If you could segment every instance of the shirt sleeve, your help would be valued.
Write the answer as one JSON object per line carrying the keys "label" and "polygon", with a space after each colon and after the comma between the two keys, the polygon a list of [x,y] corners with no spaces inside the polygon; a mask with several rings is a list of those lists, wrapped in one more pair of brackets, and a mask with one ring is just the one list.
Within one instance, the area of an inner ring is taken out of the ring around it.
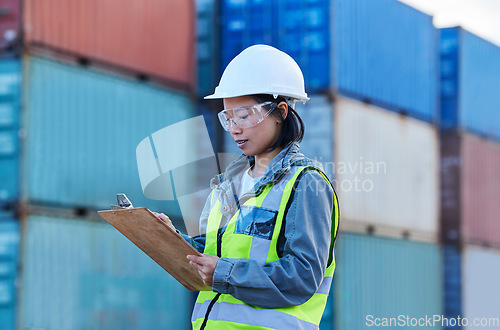
{"label": "shirt sleeve", "polygon": [[279,259],[261,266],[256,261],[249,259],[220,258],[216,266],[213,279],[213,291],[228,294],[249,304],[265,308],[278,308],[297,305],[304,303],[317,291],[322,282],[327,265],[330,249],[332,216],[334,196],[333,190],[326,180],[316,171],[312,170],[304,172],[300,180],[285,218],[285,237],[282,255]]}
{"label": "shirt sleeve", "polygon": [[177,234],[178,232],[184,239],[186,241],[195,248],[198,252],[203,253],[204,251],[206,240],[206,236],[204,235],[193,237],[190,236],[182,233],[177,230]]}

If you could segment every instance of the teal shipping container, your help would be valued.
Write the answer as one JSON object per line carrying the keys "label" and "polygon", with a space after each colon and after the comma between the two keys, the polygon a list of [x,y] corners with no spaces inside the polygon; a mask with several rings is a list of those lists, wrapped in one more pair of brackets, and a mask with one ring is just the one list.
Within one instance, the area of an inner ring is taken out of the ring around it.
{"label": "teal shipping container", "polygon": [[21,61],[13,59],[0,60],[0,129],[14,128],[18,126],[19,120],[19,108],[21,81]]}
{"label": "teal shipping container", "polygon": [[26,57],[24,64],[25,89],[24,98],[25,116],[24,121],[27,134],[26,144],[24,149],[23,186],[24,197],[31,203],[67,207],[82,207],[108,209],[111,203],[116,204],[115,193],[126,193],[135,206],[143,206],[155,210],[160,210],[172,216],[179,213],[177,203],[173,201],[154,201],[144,197],[139,178],[136,159],[136,146],[145,138],[164,127],[195,116],[193,102],[183,94],[86,68],[39,57]]}
{"label": "teal shipping container", "polygon": [[18,262],[20,235],[20,227],[19,222],[14,219],[10,216],[6,214],[0,214],[0,329],[11,330],[16,329],[17,307],[17,297],[16,282],[18,278]]}
{"label": "teal shipping container", "polygon": [[18,59],[0,60],[0,205],[4,207],[16,201],[19,197],[19,136],[20,100],[21,78],[21,63]]}
{"label": "teal shipping container", "polygon": [[427,323],[422,327],[422,318],[443,314],[442,256],[437,245],[405,240],[401,240],[354,234],[341,234],[336,247],[337,265],[335,272],[332,293],[335,297],[334,304],[334,320],[335,330],[369,329],[393,322],[391,326],[384,326],[393,329],[405,326],[413,327],[419,321],[420,328],[431,329],[441,329],[441,323],[431,324]]}
{"label": "teal shipping container", "polygon": [[105,223],[91,222],[79,219],[69,219],[44,216],[31,216],[25,221],[22,244],[22,270],[20,293],[20,320],[21,328],[62,330],[73,329],[186,329],[190,326],[191,304],[190,293],[150,258],[112,227]]}

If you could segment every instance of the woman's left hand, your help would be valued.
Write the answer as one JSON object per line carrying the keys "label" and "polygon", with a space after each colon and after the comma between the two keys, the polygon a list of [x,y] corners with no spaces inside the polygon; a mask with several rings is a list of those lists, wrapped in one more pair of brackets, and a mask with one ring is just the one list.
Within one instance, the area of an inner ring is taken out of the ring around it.
{"label": "woman's left hand", "polygon": [[196,268],[202,278],[205,285],[212,286],[213,276],[215,268],[219,259],[220,258],[216,256],[203,254],[203,256],[201,257],[193,255],[188,255],[187,258],[190,262],[190,264]]}

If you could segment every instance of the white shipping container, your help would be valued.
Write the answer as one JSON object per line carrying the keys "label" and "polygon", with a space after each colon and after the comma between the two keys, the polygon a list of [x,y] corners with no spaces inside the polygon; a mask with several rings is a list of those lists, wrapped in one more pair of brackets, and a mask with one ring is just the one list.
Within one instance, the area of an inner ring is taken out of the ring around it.
{"label": "white shipping container", "polygon": [[301,143],[300,152],[308,157],[317,161],[323,165],[325,172],[330,179],[333,180],[333,117],[333,110],[332,105],[327,96],[317,95],[311,95],[309,101],[304,105],[298,101],[295,108],[304,123],[305,129],[305,134]]}
{"label": "white shipping container", "polygon": [[[500,313],[499,309],[500,303],[500,284],[498,280],[498,274],[500,274],[500,250],[488,249],[470,245],[465,247],[463,254],[462,273],[462,292],[463,312],[464,316],[469,321],[469,325],[463,329],[500,329]],[[478,325],[473,324],[476,320]]]}
{"label": "white shipping container", "polygon": [[439,142],[436,128],[430,124],[391,112],[384,109],[345,98],[338,98],[334,103],[335,183],[340,202],[344,230],[352,226],[374,225],[375,231],[379,228],[388,232],[394,231],[427,240],[436,241],[438,232],[439,198]]}

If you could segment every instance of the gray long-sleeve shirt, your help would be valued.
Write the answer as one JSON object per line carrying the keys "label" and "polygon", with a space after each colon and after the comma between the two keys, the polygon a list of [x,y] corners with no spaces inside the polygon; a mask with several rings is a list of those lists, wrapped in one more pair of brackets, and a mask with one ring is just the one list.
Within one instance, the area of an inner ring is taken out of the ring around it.
{"label": "gray long-sleeve shirt", "polygon": [[[256,261],[248,259],[220,258],[215,269],[213,280],[213,291],[230,295],[249,304],[266,308],[277,308],[298,305],[308,300],[318,289],[323,279],[329,257],[332,234],[332,214],[339,211],[334,209],[334,191],[318,171],[311,170],[304,172],[300,179],[284,221],[285,229],[277,244],[279,259],[261,266]],[[211,186],[221,202],[221,210],[225,223],[237,209],[234,191],[239,191],[239,182],[244,171],[253,159],[243,155],[228,166],[226,172],[211,180]],[[295,142],[288,145],[272,160],[261,180],[256,183],[255,189],[262,185],[279,179],[279,174],[293,166],[314,165],[322,169],[320,164],[299,153],[299,144]],[[204,234],[209,213],[213,205],[209,197],[200,218],[200,230]],[[205,235],[194,238],[184,236],[198,251],[203,252],[205,241]]]}

